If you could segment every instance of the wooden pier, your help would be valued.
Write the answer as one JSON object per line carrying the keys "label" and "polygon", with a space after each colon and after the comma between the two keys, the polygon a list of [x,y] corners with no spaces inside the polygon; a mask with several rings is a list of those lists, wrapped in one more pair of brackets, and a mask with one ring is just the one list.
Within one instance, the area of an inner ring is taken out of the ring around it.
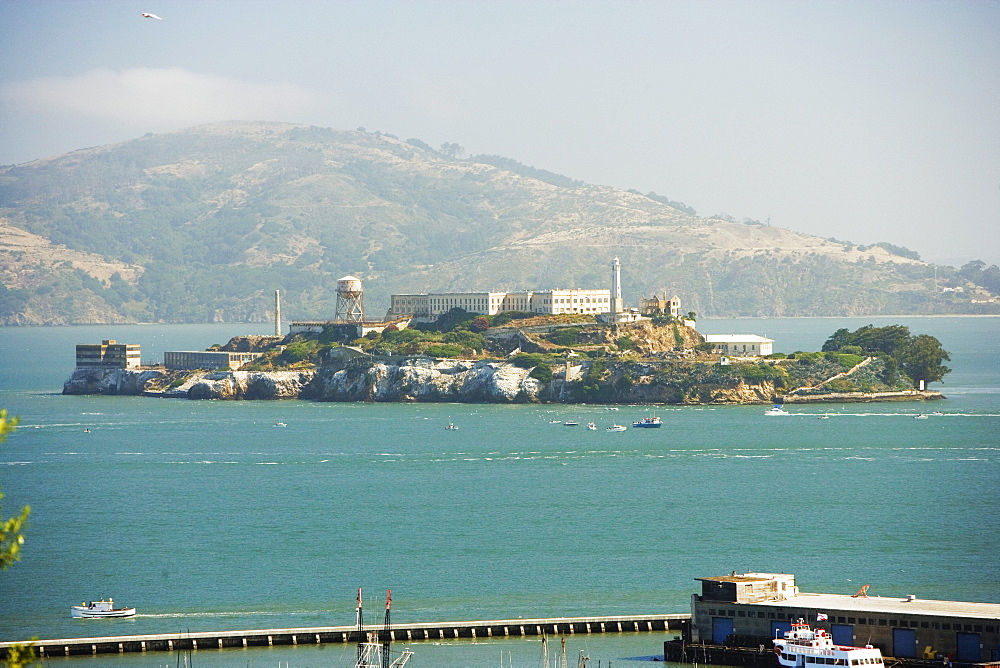
{"label": "wooden pier", "polygon": [[[297,628],[211,632],[192,632],[165,634],[41,640],[32,643],[41,659],[65,656],[143,652],[179,651],[337,643],[355,643],[359,641],[356,625],[331,627]],[[429,640],[498,638],[527,636],[669,631],[680,629],[690,621],[690,614],[640,615],[522,619],[399,624],[391,630],[391,641],[403,643]],[[29,641],[0,643],[0,657],[6,657],[7,649],[11,644],[25,644]],[[382,630],[374,626],[365,630],[381,634]]]}

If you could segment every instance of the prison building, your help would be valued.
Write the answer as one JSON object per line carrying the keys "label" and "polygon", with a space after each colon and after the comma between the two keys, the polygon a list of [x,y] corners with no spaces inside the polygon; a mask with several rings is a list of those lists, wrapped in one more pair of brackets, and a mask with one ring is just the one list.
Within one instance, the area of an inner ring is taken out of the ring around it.
{"label": "prison building", "polygon": [[391,304],[387,319],[409,315],[417,319],[433,320],[455,308],[461,309],[469,313],[483,315],[494,315],[504,312],[524,312],[540,314],[564,314],[569,313],[592,314],[607,312],[610,308],[610,291],[606,289],[557,289],[544,291],[401,294],[391,295]]}

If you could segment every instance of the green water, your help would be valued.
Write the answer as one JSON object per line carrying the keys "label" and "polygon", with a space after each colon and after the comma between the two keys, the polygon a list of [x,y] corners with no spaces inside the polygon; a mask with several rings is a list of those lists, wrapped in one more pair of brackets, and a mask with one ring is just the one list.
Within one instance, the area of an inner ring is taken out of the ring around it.
{"label": "green water", "polygon": [[[22,428],[0,448],[0,475],[6,515],[28,502],[33,509],[23,561],[0,576],[0,640],[353,624],[354,590],[365,586],[373,621],[386,588],[392,588],[396,622],[686,612],[698,577],[751,569],[796,573],[801,590],[850,593],[869,582],[872,594],[1000,602],[997,478],[1000,459],[1000,318],[863,319],[706,321],[699,326],[704,333],[753,332],[776,338],[776,351],[816,350],[835,328],[899,322],[938,337],[953,355],[943,403],[791,406],[792,418],[764,417],[762,407],[662,407],[663,429],[607,433],[602,427],[643,417],[645,407],[349,404],[300,402],[200,402],[129,397],[64,397],[58,393],[72,369],[73,344],[109,338],[143,344],[143,359],[161,359],[163,350],[201,348],[237,333],[266,333],[266,326],[140,326],[0,330],[0,404],[22,418]],[[540,647],[536,639],[415,646],[414,666],[499,665],[500,651],[510,652],[515,665],[537,665]],[[342,646],[197,654],[197,665],[341,665]],[[661,653],[663,634],[570,638],[570,657],[587,648],[594,662]],[[70,620],[68,606],[103,595],[140,610],[128,620]],[[172,655],[55,661],[60,665],[155,665],[177,661]],[[561,426],[564,420],[598,423],[600,430]],[[933,409],[945,414],[915,421],[913,416]]]}

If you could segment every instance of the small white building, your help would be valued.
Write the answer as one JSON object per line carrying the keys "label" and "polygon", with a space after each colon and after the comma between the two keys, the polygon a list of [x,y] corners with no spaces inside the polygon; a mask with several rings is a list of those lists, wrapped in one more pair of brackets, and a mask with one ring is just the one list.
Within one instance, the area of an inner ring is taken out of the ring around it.
{"label": "small white building", "polygon": [[767,356],[773,354],[773,340],[757,335],[705,335],[706,342],[713,345],[713,352],[723,355],[735,357],[758,356]]}

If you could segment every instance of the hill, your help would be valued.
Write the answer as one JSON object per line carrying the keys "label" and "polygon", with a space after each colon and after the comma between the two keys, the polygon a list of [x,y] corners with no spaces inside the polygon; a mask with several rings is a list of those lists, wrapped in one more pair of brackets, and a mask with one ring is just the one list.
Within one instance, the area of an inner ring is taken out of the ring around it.
{"label": "hill", "polygon": [[109,322],[225,322],[270,320],[273,289],[282,289],[286,318],[329,318],[335,310],[335,279],[349,273],[365,279],[366,313],[377,317],[387,309],[389,293],[607,286],[611,257],[621,257],[626,303],[636,304],[639,295],[677,293],[685,308],[707,316],[858,315],[888,313],[968,313],[992,307],[971,302],[984,294],[947,267],[938,267],[938,284],[964,288],[944,295],[934,289],[934,269],[891,243],[866,248],[756,223],[697,217],[690,208],[661,196],[588,184],[496,156],[476,156],[463,160],[433,149],[421,141],[362,131],[347,132],[295,124],[234,122],[207,125],[0,168],[0,324],[63,324]]}

